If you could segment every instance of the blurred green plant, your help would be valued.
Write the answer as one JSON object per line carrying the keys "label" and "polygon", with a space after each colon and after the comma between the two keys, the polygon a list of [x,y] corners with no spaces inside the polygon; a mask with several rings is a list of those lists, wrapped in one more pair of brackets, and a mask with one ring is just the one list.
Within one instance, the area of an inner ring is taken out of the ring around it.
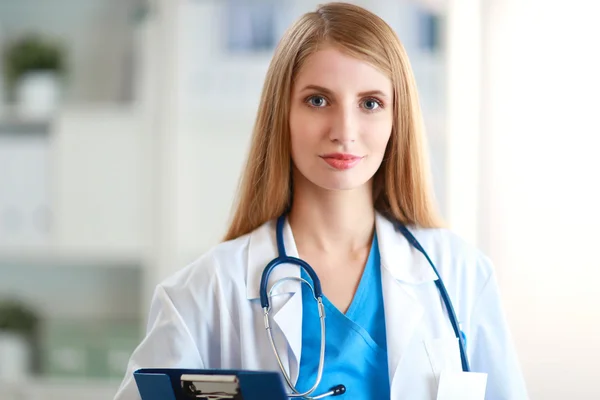
{"label": "blurred green plant", "polygon": [[25,74],[32,71],[53,71],[60,75],[66,73],[65,51],[63,47],[57,42],[36,34],[28,34],[10,43],[4,53],[3,57],[6,80],[9,89],[13,88],[20,77]]}
{"label": "blurred green plant", "polygon": [[35,335],[39,322],[39,317],[35,311],[24,304],[15,300],[5,299],[7,300],[0,300],[0,332],[6,332],[20,334],[27,336]]}

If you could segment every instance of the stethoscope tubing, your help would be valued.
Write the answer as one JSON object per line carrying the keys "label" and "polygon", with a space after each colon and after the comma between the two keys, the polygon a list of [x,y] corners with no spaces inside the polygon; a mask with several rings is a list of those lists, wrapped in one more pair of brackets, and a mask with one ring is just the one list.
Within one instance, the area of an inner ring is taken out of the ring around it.
{"label": "stethoscope tubing", "polygon": [[[335,389],[314,397],[309,397],[317,388],[321,380],[324,366],[325,342],[325,313],[321,283],[314,269],[306,262],[299,258],[287,256],[283,237],[283,229],[285,221],[285,214],[277,218],[276,233],[278,256],[270,262],[263,270],[260,285],[260,300],[264,315],[264,323],[270,343],[286,382],[293,392],[289,397],[294,398],[318,399],[335,394]],[[286,278],[282,280],[293,279],[306,284],[311,288],[318,305],[321,330],[321,343],[318,370],[314,385],[307,392],[299,393],[292,383],[291,379],[284,366],[274,341],[269,314],[271,308],[270,299],[273,290],[283,280],[277,281],[269,291],[268,286],[269,276],[279,264],[292,264],[304,269],[311,278],[313,285],[301,278],[291,277]],[[402,224],[395,222],[395,227],[409,242],[415,248],[425,257],[437,276],[435,284],[439,292],[449,317],[450,323],[459,342],[462,368],[464,372],[470,372],[470,367],[466,351],[465,341],[461,333],[457,317],[449,295],[441,277],[437,269],[428,254],[411,232]],[[343,388],[339,394],[346,390],[342,385],[338,385],[338,391]]]}

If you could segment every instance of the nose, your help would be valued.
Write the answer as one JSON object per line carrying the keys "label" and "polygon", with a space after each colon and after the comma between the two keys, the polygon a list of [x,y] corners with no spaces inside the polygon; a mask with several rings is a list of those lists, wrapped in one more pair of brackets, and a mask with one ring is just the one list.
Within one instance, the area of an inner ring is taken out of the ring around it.
{"label": "nose", "polygon": [[329,137],[332,142],[337,142],[341,144],[352,143],[357,139],[358,133],[358,123],[356,111],[352,106],[348,105],[349,106],[341,106],[336,108],[331,117],[332,119],[330,129]]}

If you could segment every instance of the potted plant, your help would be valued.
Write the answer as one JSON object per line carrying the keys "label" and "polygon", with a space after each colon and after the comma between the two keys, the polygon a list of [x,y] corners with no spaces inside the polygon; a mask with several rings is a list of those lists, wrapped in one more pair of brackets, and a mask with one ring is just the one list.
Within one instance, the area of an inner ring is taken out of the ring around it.
{"label": "potted plant", "polygon": [[28,307],[23,303],[13,300],[0,300],[0,355],[0,380],[20,379],[26,377],[32,372],[33,348],[39,325],[39,318],[35,311]]}
{"label": "potted plant", "polygon": [[7,48],[4,54],[4,67],[8,89],[9,99],[16,101],[19,113],[26,117],[48,117],[55,109],[60,97],[61,87],[60,83],[65,72],[65,52],[61,46],[48,38],[33,34],[22,37],[8,44]]}

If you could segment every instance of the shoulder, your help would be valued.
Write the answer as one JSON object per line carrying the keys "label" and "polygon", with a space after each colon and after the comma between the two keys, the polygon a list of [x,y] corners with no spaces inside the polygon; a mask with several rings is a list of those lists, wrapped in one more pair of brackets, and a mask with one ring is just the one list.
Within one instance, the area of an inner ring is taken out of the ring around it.
{"label": "shoulder", "polygon": [[420,228],[410,227],[411,231],[430,256],[435,256],[442,264],[465,265],[476,265],[485,272],[490,273],[493,267],[490,258],[472,243],[468,242],[462,237],[453,231],[445,228]]}
{"label": "shoulder", "polygon": [[227,276],[231,277],[241,274],[243,265],[247,256],[251,233],[250,233],[232,240],[216,244],[203,254],[189,264],[174,273],[161,282],[160,285],[168,289],[175,290],[184,289],[189,287],[200,288],[206,288],[214,284],[219,280]]}
{"label": "shoulder", "polygon": [[451,230],[443,228],[429,229],[409,227],[410,230],[430,257],[442,279],[450,291],[456,292],[458,297],[468,296],[473,300],[495,273],[491,259],[473,244],[468,242]]}
{"label": "shoulder", "polygon": [[249,250],[252,238],[256,233],[270,228],[270,222],[267,222],[254,231],[234,239],[216,244],[195,260],[162,281],[159,285],[168,293],[173,293],[180,297],[188,293],[196,303],[205,304],[214,303],[216,291],[231,293],[244,291],[246,279]]}

